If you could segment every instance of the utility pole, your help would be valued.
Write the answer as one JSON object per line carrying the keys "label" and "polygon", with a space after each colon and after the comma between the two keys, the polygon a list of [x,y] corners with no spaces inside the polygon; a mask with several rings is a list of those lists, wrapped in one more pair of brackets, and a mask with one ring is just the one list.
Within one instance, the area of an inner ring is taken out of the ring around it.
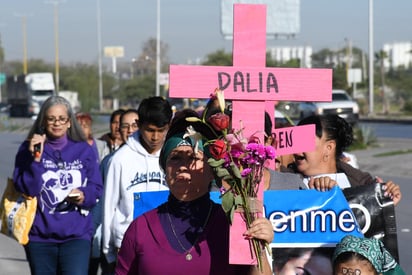
{"label": "utility pole", "polygon": [[373,115],[374,113],[374,54],[373,27],[373,0],[369,0],[369,115]]}
{"label": "utility pole", "polygon": [[348,88],[350,86],[348,74],[349,74],[349,71],[352,67],[352,59],[353,61],[352,54],[352,43],[350,39],[346,38],[345,39],[346,43],[347,41],[346,56],[346,72]]}
{"label": "utility pole", "polygon": [[22,20],[22,25],[23,43],[23,73],[25,76],[28,72],[27,55],[27,16],[29,15],[23,14],[16,14],[18,13],[14,14],[14,15],[21,18]]}
{"label": "utility pole", "polygon": [[28,71],[27,58],[27,18],[24,14],[24,16],[22,16],[22,24],[23,42],[23,74],[25,74],[26,75]]}
{"label": "utility pole", "polygon": [[160,55],[161,57],[160,50],[161,50],[160,47],[160,0],[157,0],[157,28],[156,51],[156,96],[159,96],[160,94],[159,80],[160,74]]}
{"label": "utility pole", "polygon": [[54,33],[55,53],[55,75],[56,89],[56,93],[60,92],[59,91],[59,30],[58,5],[59,3],[63,3],[66,1],[62,0],[59,1],[55,0],[49,0],[44,2],[47,4],[53,4],[54,6]]}
{"label": "utility pole", "polygon": [[102,52],[101,31],[101,17],[100,0],[96,0],[97,20],[97,40],[98,60],[98,69],[99,89],[99,109],[101,113],[103,110],[103,91],[102,70]]}

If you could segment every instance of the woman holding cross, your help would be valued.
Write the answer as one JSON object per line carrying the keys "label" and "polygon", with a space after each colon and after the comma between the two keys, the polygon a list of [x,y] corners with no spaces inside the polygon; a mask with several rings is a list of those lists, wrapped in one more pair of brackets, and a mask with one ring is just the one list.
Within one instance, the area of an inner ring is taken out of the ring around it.
{"label": "woman holding cross", "polygon": [[[209,131],[204,124],[197,122],[187,122],[185,117],[199,117],[195,112],[187,110],[181,113],[177,113],[173,121],[160,154],[160,165],[165,172],[170,194],[167,202],[135,219],[126,231],[118,256],[118,263],[116,267],[116,275],[131,274],[272,274],[266,255],[262,255],[263,262],[263,273],[256,266],[246,265],[229,265],[229,223],[221,206],[215,203],[210,199],[209,190],[214,177],[212,169],[207,162],[208,145],[201,140],[196,141],[185,136],[186,129],[190,125],[203,136],[207,136]],[[244,234],[245,238],[257,238],[270,243],[273,238],[273,231],[271,223],[266,218],[257,218]]]}

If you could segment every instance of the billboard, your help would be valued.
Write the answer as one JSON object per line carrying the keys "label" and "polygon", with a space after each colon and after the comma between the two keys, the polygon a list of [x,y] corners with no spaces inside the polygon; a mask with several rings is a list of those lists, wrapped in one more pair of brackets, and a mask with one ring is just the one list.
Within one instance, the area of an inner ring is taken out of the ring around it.
{"label": "billboard", "polygon": [[233,4],[265,4],[267,7],[267,34],[268,38],[279,38],[284,37],[288,38],[294,36],[300,32],[300,0],[279,0],[275,1],[271,0],[221,0],[221,32],[226,39],[232,39],[233,35]]}
{"label": "billboard", "polygon": [[124,47],[120,46],[111,46],[107,47],[104,47],[104,56],[107,57],[116,57],[114,58],[120,57],[124,57]]}

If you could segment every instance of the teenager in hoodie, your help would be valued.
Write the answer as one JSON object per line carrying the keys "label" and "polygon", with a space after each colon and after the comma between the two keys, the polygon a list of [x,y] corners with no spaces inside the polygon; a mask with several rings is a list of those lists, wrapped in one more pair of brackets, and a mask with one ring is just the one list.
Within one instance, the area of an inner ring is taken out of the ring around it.
{"label": "teenager in hoodie", "polygon": [[133,219],[134,197],[135,192],[157,191],[168,190],[165,180],[165,176],[159,165],[159,155],[167,133],[172,116],[172,110],[168,101],[160,97],[151,97],[143,100],[139,106],[138,111],[139,120],[138,125],[139,130],[128,139],[125,145],[120,148],[113,156],[109,162],[105,179],[105,191],[103,209],[103,251],[109,263],[115,263],[116,259],[117,251],[120,248],[124,233]]}

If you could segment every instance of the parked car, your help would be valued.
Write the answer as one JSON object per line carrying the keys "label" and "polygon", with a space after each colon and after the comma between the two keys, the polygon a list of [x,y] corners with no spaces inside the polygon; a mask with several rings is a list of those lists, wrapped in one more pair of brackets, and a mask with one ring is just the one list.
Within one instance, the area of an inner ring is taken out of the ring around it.
{"label": "parked car", "polygon": [[275,109],[274,118],[275,124],[275,128],[289,127],[294,125],[294,124],[293,120],[292,120],[285,114],[280,111],[276,110]]}
{"label": "parked car", "polygon": [[10,107],[10,105],[6,103],[2,102],[0,102],[0,113],[7,113],[9,111]]}
{"label": "parked car", "polygon": [[359,107],[356,101],[352,99],[346,91],[342,90],[332,90],[332,102],[302,102],[298,104],[298,110],[300,119],[301,119],[310,115],[319,114],[319,115],[326,114],[337,114],[343,118],[352,125],[354,125],[358,122],[359,116]]}

